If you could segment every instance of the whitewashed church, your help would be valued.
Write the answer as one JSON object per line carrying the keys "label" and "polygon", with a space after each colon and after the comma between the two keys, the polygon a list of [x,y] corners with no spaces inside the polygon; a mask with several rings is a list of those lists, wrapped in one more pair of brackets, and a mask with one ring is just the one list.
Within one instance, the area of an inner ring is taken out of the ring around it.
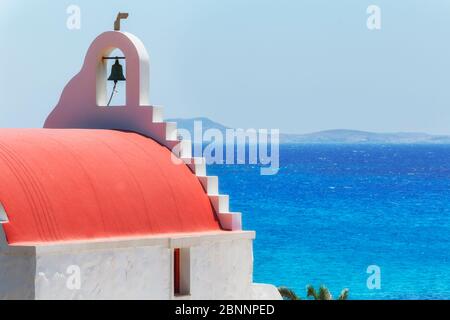
{"label": "whitewashed church", "polygon": [[[142,42],[131,33],[112,31],[99,35],[90,46],[81,71],[67,84],[57,105],[48,117],[43,129],[0,129],[0,299],[281,299],[275,286],[253,283],[253,243],[255,232],[241,230],[241,213],[229,212],[229,197],[219,193],[217,177],[207,176],[204,158],[192,158],[190,141],[178,141],[176,124],[163,121],[162,108],[149,105],[149,56]],[[126,104],[121,106],[110,105],[106,84],[108,80],[126,82]],[[115,62],[111,76],[107,80],[107,61],[112,58]],[[115,48],[123,51],[124,57],[109,57]],[[121,75],[122,67],[126,62],[126,73]]]}

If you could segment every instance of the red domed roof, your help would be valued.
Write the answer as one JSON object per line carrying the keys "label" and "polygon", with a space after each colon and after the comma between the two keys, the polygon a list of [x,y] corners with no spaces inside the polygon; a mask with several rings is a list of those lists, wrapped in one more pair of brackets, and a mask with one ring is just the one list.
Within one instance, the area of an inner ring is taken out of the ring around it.
{"label": "red domed roof", "polygon": [[207,195],[198,179],[185,164],[177,165],[172,162],[170,150],[151,139],[138,134],[109,130],[85,129],[0,129],[0,202],[6,211],[9,222],[3,225],[9,244],[36,243],[155,235],[159,234],[210,231],[216,231],[221,229]]}

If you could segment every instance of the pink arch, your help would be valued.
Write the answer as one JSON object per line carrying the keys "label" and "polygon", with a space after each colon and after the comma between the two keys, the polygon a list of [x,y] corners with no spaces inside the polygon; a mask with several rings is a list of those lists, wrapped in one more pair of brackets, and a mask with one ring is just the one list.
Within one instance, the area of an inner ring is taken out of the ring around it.
{"label": "pink arch", "polygon": [[[153,109],[149,104],[149,56],[141,40],[129,33],[114,31],[102,33],[93,41],[86,55],[82,69],[66,86],[57,105],[48,117],[44,124],[44,128],[71,128],[116,129],[135,131],[153,137],[151,126],[153,119]],[[123,52],[127,60],[127,89],[126,108],[111,108],[101,107],[106,99],[106,86],[104,82],[106,71],[106,64],[102,58],[117,48]]]}

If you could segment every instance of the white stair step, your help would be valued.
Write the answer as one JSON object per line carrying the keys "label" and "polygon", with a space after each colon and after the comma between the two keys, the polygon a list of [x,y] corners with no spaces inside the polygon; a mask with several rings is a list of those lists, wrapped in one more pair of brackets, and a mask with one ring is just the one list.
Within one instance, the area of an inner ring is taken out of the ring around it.
{"label": "white stair step", "polygon": [[221,213],[225,213],[229,212],[229,196],[227,195],[210,195],[209,197],[216,213],[218,214]]}
{"label": "white stair step", "polygon": [[175,122],[158,122],[156,123],[152,123],[154,133],[156,137],[155,137],[158,141],[159,142],[164,144],[165,141],[170,140],[177,141],[177,123]]}
{"label": "white stair step", "polygon": [[166,140],[177,140],[177,123],[175,122],[165,122],[166,126]]}
{"label": "white stair step", "polygon": [[199,176],[198,178],[200,181],[205,191],[208,195],[218,195],[218,177],[216,176]]}
{"label": "white stair step", "polygon": [[221,226],[224,230],[231,231],[237,231],[242,230],[242,217],[241,213],[233,213],[227,212],[225,213],[219,213],[218,215]]}
{"label": "white stair step", "polygon": [[201,157],[195,157],[191,158],[184,158],[182,159],[184,163],[188,165],[192,172],[198,176],[206,176],[206,159]]}
{"label": "white stair step", "polygon": [[166,140],[165,144],[178,158],[183,159],[188,158],[192,158],[192,144],[190,140],[185,140],[179,141],[181,140]]}
{"label": "white stair step", "polygon": [[167,140],[167,123],[163,122],[158,122],[156,123],[152,123],[152,130],[153,134],[152,138],[153,138],[158,142],[164,145]]}
{"label": "white stair step", "polygon": [[159,123],[163,122],[163,110],[164,108],[160,106],[152,106],[153,110],[152,117],[152,122],[155,123]]}

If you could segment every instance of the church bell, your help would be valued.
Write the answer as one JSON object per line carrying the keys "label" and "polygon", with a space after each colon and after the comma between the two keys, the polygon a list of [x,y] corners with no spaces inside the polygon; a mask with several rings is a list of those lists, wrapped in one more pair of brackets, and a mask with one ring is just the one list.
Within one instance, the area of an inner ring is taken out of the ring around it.
{"label": "church bell", "polygon": [[111,69],[111,73],[108,79],[110,81],[114,81],[114,83],[117,83],[119,81],[126,81],[126,79],[123,73],[123,68],[121,64],[120,65],[119,60],[116,56],[116,60]]}

